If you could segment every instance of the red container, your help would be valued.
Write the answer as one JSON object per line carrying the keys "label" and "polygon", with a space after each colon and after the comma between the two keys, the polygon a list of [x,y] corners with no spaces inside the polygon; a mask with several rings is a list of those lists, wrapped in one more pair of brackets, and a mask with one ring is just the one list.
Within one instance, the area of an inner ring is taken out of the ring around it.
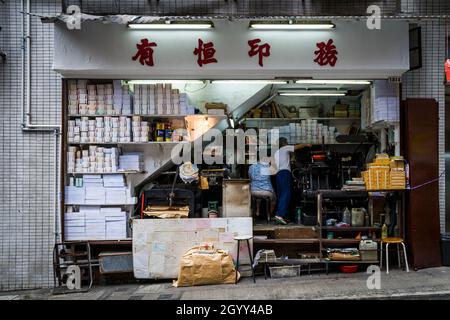
{"label": "red container", "polygon": [[353,273],[357,272],[358,268],[358,265],[341,265],[340,268],[341,272],[346,273]]}
{"label": "red container", "polygon": [[446,75],[447,81],[449,84],[450,82],[450,59],[446,60],[444,67]]}

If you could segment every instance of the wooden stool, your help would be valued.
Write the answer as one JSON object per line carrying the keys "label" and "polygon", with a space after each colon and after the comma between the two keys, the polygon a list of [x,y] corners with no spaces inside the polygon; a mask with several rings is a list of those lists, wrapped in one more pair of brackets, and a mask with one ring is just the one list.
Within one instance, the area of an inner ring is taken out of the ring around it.
{"label": "wooden stool", "polygon": [[242,241],[246,241],[251,264],[250,268],[251,266],[252,275],[254,283],[256,282],[255,280],[255,276],[253,266],[253,257],[250,246],[249,240],[250,240],[254,237],[252,236],[237,236],[233,239],[236,240],[238,245],[237,248],[237,254],[236,269],[235,284],[237,284],[238,280],[239,259],[240,246],[240,242]]}
{"label": "wooden stool", "polygon": [[398,261],[399,267],[401,267],[400,254],[400,246],[401,244],[403,248],[404,258],[406,266],[406,271],[409,272],[408,260],[407,259],[406,249],[403,238],[397,238],[391,237],[393,238],[388,238],[382,239],[381,243],[380,260],[380,269],[382,268],[383,260],[383,244],[386,244],[385,248],[386,254],[386,273],[389,274],[389,261],[388,250],[389,244],[397,244],[397,249]]}
{"label": "wooden stool", "polygon": [[257,212],[257,216],[261,215],[260,214],[259,210],[257,210],[255,209],[260,209],[261,206],[257,204],[259,203],[263,200],[265,201],[265,205],[267,216],[267,223],[269,223],[271,219],[271,197],[269,196],[258,196],[252,195],[251,198],[252,196],[253,209]]}

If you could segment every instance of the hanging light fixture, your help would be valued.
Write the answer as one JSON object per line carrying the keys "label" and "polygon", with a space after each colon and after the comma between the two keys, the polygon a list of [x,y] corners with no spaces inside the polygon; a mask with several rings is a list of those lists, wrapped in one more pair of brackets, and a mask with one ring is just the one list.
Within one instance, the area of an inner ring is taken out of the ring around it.
{"label": "hanging light fixture", "polygon": [[249,25],[250,29],[273,30],[327,30],[334,29],[336,25],[328,21],[308,21],[286,20],[275,20],[271,21],[267,20],[262,20],[258,21],[251,21]]}
{"label": "hanging light fixture", "polygon": [[202,80],[129,80],[126,82],[130,85],[142,85],[161,84],[202,84],[206,83]]}
{"label": "hanging light fixture", "polygon": [[345,96],[347,93],[347,91],[337,90],[279,90],[277,95],[284,96]]}
{"label": "hanging light fixture", "polygon": [[286,84],[289,82],[285,80],[260,80],[254,79],[256,80],[212,80],[211,83],[214,84]]}
{"label": "hanging light fixture", "polygon": [[168,20],[162,21],[160,20],[156,22],[146,23],[129,23],[127,27],[131,29],[142,30],[200,30],[205,30],[214,28],[214,24],[210,21],[205,20],[199,21],[201,20],[188,20],[184,21],[180,20],[173,20],[175,21]]}
{"label": "hanging light fixture", "polygon": [[371,82],[367,80],[330,80],[310,79],[303,79],[295,81],[296,84],[308,84],[325,85],[330,84],[343,85],[347,84],[362,85],[369,85]]}

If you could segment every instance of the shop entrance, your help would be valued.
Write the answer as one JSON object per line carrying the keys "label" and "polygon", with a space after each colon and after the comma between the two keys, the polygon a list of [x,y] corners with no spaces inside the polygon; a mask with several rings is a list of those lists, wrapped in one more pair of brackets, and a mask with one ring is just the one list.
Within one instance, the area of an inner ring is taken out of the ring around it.
{"label": "shop entrance", "polygon": [[[277,259],[288,259],[293,264],[324,267],[328,271],[330,265],[365,265],[378,263],[381,238],[389,236],[403,237],[403,196],[407,183],[404,160],[399,154],[399,107],[398,84],[382,80],[136,80],[66,80],[64,165],[63,170],[65,193],[63,224],[65,241],[88,241],[100,254],[103,246],[120,245],[120,250],[135,244],[130,240],[139,238],[139,221],[193,221],[182,225],[190,235],[179,243],[179,230],[173,234],[171,227],[151,231],[167,234],[159,240],[162,250],[169,245],[175,258],[199,241],[209,241],[235,255],[234,233],[253,234],[253,253],[268,252]],[[165,267],[144,273],[143,277],[174,278],[179,267],[174,261],[160,261],[156,264]],[[173,149],[195,150],[200,145],[203,152],[202,160],[197,163],[195,155],[180,165],[174,165]],[[293,147],[282,161],[280,143]],[[221,217],[228,225],[214,229]],[[209,156],[221,161],[209,162],[204,159]],[[214,140],[225,142],[219,146],[210,144]]]}

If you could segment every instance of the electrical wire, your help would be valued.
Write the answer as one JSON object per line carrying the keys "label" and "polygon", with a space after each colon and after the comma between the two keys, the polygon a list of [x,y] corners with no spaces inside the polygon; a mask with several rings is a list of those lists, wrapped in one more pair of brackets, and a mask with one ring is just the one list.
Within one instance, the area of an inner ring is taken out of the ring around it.
{"label": "electrical wire", "polygon": [[440,180],[445,173],[445,170],[443,170],[437,178],[430,180],[426,182],[410,188],[410,190],[415,190],[417,189],[425,186]]}
{"label": "electrical wire", "polygon": [[188,84],[186,83],[183,88],[186,93],[195,93],[204,89],[207,87],[208,83],[205,81],[204,85],[200,88],[193,90],[188,90],[187,88]]}

